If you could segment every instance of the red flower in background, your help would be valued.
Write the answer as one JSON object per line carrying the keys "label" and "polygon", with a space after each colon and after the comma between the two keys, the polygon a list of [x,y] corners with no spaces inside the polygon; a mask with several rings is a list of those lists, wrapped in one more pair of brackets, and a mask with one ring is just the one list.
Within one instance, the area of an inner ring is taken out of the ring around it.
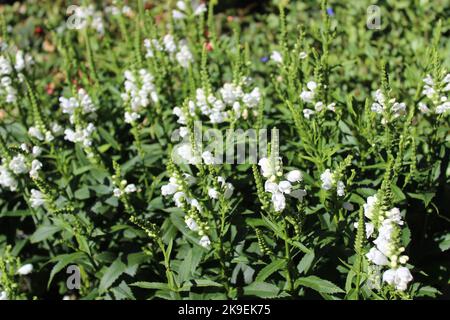
{"label": "red flower in background", "polygon": [[43,28],[40,26],[36,26],[34,30],[34,34],[37,35],[42,35],[44,32]]}

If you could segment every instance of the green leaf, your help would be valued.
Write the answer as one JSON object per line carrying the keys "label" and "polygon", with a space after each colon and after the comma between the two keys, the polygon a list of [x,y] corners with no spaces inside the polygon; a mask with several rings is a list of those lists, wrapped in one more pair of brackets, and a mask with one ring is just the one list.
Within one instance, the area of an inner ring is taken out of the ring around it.
{"label": "green leaf", "polygon": [[74,194],[75,198],[80,200],[84,200],[89,198],[90,196],[90,192],[88,187],[85,186],[77,190]]}
{"label": "green leaf", "polygon": [[307,276],[309,277],[304,277],[300,278],[295,281],[295,287],[302,286],[307,287],[321,293],[326,293],[330,294],[339,293],[343,293],[344,291],[340,288],[331,282],[327,280],[322,279],[316,276]]}
{"label": "green leaf", "polygon": [[119,150],[120,150],[120,146],[111,134],[104,129],[104,128],[100,126],[98,127],[100,136],[111,145],[114,149]]}
{"label": "green leaf", "polygon": [[54,225],[43,225],[38,228],[33,234],[30,238],[30,242],[32,243],[36,243],[44,240],[50,237],[57,232],[61,230],[62,229],[58,226]]}
{"label": "green leaf", "polygon": [[47,286],[48,289],[55,275],[59,272],[69,264],[81,260],[85,257],[86,257],[85,253],[81,252],[74,252],[76,253],[59,255],[51,259],[53,260],[50,261],[58,261],[54,266],[51,271]]}
{"label": "green leaf", "polygon": [[281,269],[285,268],[286,264],[286,260],[282,259],[277,259],[272,262],[266,266],[260,271],[255,279],[256,282],[263,282],[271,275]]}
{"label": "green leaf", "polygon": [[11,210],[13,211],[8,211],[2,212],[0,213],[0,217],[24,217],[32,215],[32,211],[30,210]]}
{"label": "green leaf", "polygon": [[128,286],[124,281],[122,281],[119,286],[116,287],[111,289],[112,293],[113,292],[116,299],[117,300],[122,300],[126,299],[131,300],[135,300],[135,298],[131,290]]}
{"label": "green leaf", "polygon": [[126,265],[118,258],[111,265],[106,271],[103,276],[100,282],[99,289],[100,292],[105,292],[120,276],[126,269]]}
{"label": "green leaf", "polygon": [[450,233],[449,233],[444,236],[442,241],[439,243],[439,247],[441,250],[442,251],[448,251],[446,250],[450,249]]}
{"label": "green leaf", "polygon": [[191,271],[191,268],[190,268],[192,261],[192,248],[185,257],[181,264],[179,265],[178,274],[178,282],[181,283],[182,283],[189,279]]}
{"label": "green leaf", "polygon": [[313,261],[314,261],[315,255],[314,251],[312,249],[311,252],[304,255],[302,259],[300,261],[297,267],[297,271],[298,270],[300,274],[303,273],[307,273],[310,268]]}
{"label": "green leaf", "polygon": [[164,283],[156,282],[134,282],[136,283],[132,283],[131,286],[134,286],[146,289],[169,290],[168,284]]}
{"label": "green leaf", "polygon": [[244,294],[248,296],[256,296],[262,298],[276,298],[280,290],[278,287],[272,284],[264,282],[253,282],[253,283],[243,288],[244,290]]}

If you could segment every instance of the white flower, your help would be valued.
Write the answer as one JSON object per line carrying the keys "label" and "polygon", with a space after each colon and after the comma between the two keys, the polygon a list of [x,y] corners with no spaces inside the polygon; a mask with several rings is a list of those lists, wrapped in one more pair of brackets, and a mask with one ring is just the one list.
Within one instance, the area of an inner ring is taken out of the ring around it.
{"label": "white flower", "polygon": [[39,175],[39,171],[42,167],[42,163],[38,160],[34,159],[36,160],[33,160],[31,165],[31,169],[29,173],[30,177],[34,179],[38,179]]}
{"label": "white flower", "polygon": [[288,181],[292,183],[293,183],[297,182],[302,181],[303,177],[301,171],[299,170],[293,170],[289,172],[285,175],[285,176]]}
{"label": "white flower", "polygon": [[219,194],[217,190],[213,188],[209,188],[208,191],[208,196],[212,198],[213,199],[217,199],[219,198]]}
{"label": "white flower", "polygon": [[196,164],[198,161],[197,157],[194,156],[192,148],[190,144],[186,143],[183,144],[177,148],[177,154],[184,160],[189,164]]}
{"label": "white flower", "polygon": [[442,114],[448,111],[449,109],[450,111],[450,102],[446,102],[437,106],[436,107],[436,114]]}
{"label": "white flower", "polygon": [[215,164],[217,162],[216,159],[210,151],[206,151],[202,153],[202,158],[205,164],[210,165]]}
{"label": "white flower", "polygon": [[210,246],[211,242],[208,236],[204,235],[206,236],[204,236],[200,239],[199,243],[202,247],[207,248]]}
{"label": "white flower", "polygon": [[389,239],[379,235],[373,242],[376,246],[378,250],[384,254],[384,255],[389,257],[391,256],[392,246],[389,240]]}
{"label": "white flower", "polygon": [[73,97],[71,97],[68,99],[64,97],[60,97],[59,99],[61,108],[63,113],[65,113],[71,115],[74,113],[75,109],[79,107],[79,102]]}
{"label": "white flower", "polygon": [[3,300],[9,300],[6,291],[1,291],[0,294],[0,301]]}
{"label": "white flower", "polygon": [[303,60],[304,59],[308,56],[306,52],[300,52],[299,54],[299,58]]}
{"label": "white flower", "polygon": [[375,248],[371,248],[369,252],[366,255],[367,259],[377,265],[381,266],[386,265],[389,263],[387,257],[381,252]]}
{"label": "white flower", "polygon": [[197,5],[197,6],[194,10],[194,15],[197,16],[207,11],[205,3],[201,3]]}
{"label": "white flower", "polygon": [[120,188],[114,188],[113,193],[114,196],[118,198],[122,196],[123,193],[122,192]]}
{"label": "white flower", "polygon": [[330,169],[326,169],[321,175],[320,178],[322,182],[322,189],[326,190],[330,190],[333,187],[334,181],[333,175]]}
{"label": "white flower", "polygon": [[193,231],[198,231],[199,229],[198,225],[197,224],[193,218],[190,217],[185,221],[188,228]]}
{"label": "white flower", "polygon": [[177,10],[173,10],[172,12],[172,16],[174,20],[180,20],[184,18],[185,16],[186,15],[181,12],[182,11]]}
{"label": "white flower", "polygon": [[124,115],[125,121],[125,122],[130,124],[134,122],[140,118],[141,117],[138,113],[134,112],[130,112],[126,111]]}
{"label": "white flower", "polygon": [[305,108],[303,110],[303,114],[306,119],[310,119],[310,116],[316,113],[315,112],[315,111],[311,109]]}
{"label": "white flower", "polygon": [[372,235],[375,229],[375,227],[373,223],[365,223],[366,234],[366,238],[370,238]]}
{"label": "white flower", "polygon": [[0,165],[0,185],[6,188],[9,188],[11,192],[16,190],[18,186],[18,182],[17,181],[13,176],[9,170],[4,166]]}
{"label": "white flower", "polygon": [[168,184],[161,187],[161,194],[164,196],[171,195],[177,192],[179,188],[179,185],[176,183],[172,183],[172,182]]}
{"label": "white flower", "polygon": [[[219,91],[225,104],[230,105],[234,105],[237,101],[236,102],[237,99],[242,97],[244,95],[240,86],[235,86],[234,84],[226,83],[225,83],[223,87]],[[240,109],[240,106],[238,102],[239,107]]]}
{"label": "white flower", "polygon": [[312,103],[315,96],[315,93],[311,91],[309,91],[303,90],[300,95],[300,97],[303,101],[308,103]]}
{"label": "white flower", "polygon": [[250,109],[258,106],[259,103],[261,98],[261,94],[259,89],[260,88],[256,87],[248,94],[244,94],[244,95],[242,99],[243,103]]}
{"label": "white flower", "polygon": [[380,114],[382,114],[384,109],[382,105],[378,103],[373,103],[371,109],[374,112]]}
{"label": "white flower", "polygon": [[188,68],[191,63],[193,62],[193,56],[189,49],[190,48],[186,45],[182,45],[180,48],[179,52],[176,53],[176,58],[179,64],[184,68]]}
{"label": "white flower", "polygon": [[332,103],[328,105],[327,108],[329,110],[335,112],[335,109],[336,103]]}
{"label": "white flower", "polygon": [[271,182],[270,180],[266,180],[265,185],[265,191],[267,192],[274,193],[278,192],[278,187],[277,183]]}
{"label": "white flower", "polygon": [[430,110],[426,104],[422,102],[419,102],[418,106],[420,111],[423,113],[429,113],[430,111]]}
{"label": "white flower", "polygon": [[320,101],[318,102],[314,105],[314,110],[315,108],[316,112],[319,112],[323,110],[324,106],[323,102]]}
{"label": "white flower", "polygon": [[262,172],[262,175],[266,178],[271,178],[272,176],[276,176],[277,172],[275,163],[273,163],[272,159],[267,158],[263,158],[259,160],[258,164],[261,168]]}
{"label": "white flower", "polygon": [[273,194],[271,199],[274,207],[275,212],[279,212],[283,211],[286,205],[285,197],[281,192],[277,192]]}
{"label": "white flower", "polygon": [[176,49],[176,46],[173,35],[168,34],[164,36],[163,41],[164,47],[167,52],[171,53],[175,53]]}
{"label": "white flower", "polygon": [[20,275],[26,275],[30,274],[33,270],[33,265],[31,264],[26,264],[22,266],[17,270],[17,273]]}
{"label": "white flower", "polygon": [[32,154],[34,157],[38,157],[40,156],[42,152],[42,148],[41,148],[38,146],[33,146],[32,150]]}
{"label": "white flower", "polygon": [[280,181],[278,185],[279,191],[285,194],[289,194],[291,191],[292,186],[290,182],[288,181]]}
{"label": "white flower", "polygon": [[390,269],[384,272],[383,275],[383,281],[389,284],[395,286],[396,289],[400,291],[405,291],[407,288],[409,282],[413,280],[413,278],[408,268],[404,267],[400,267],[397,269]]}
{"label": "white flower", "polygon": [[394,207],[390,210],[386,212],[386,218],[390,219],[389,220],[389,222],[393,222],[399,225],[403,225],[404,223],[402,219],[402,216],[399,209]]}
{"label": "white flower", "polygon": [[12,70],[12,67],[10,63],[4,56],[0,56],[0,75],[7,75],[11,74]]}
{"label": "white flower", "polygon": [[280,64],[284,61],[283,60],[281,53],[277,51],[273,51],[270,58],[275,62],[275,63]]}
{"label": "white flower", "polygon": [[35,189],[31,189],[31,198],[30,196],[31,207],[36,208],[37,208],[45,204],[45,195],[41,192]]}
{"label": "white flower", "polygon": [[184,192],[178,191],[173,195],[173,199],[177,207],[179,207],[179,208],[183,206],[183,200],[187,199],[186,198]]}
{"label": "white flower", "polygon": [[337,194],[339,197],[343,197],[345,194],[345,186],[343,182],[342,181],[338,181],[337,184],[336,188],[337,190]]}
{"label": "white flower", "polygon": [[136,186],[134,184],[130,184],[126,186],[124,190],[124,192],[128,194],[131,193],[136,192],[137,190]]}
{"label": "white flower", "polygon": [[25,155],[19,154],[12,159],[9,164],[9,168],[13,173],[17,174],[21,174],[27,172],[28,170],[26,163],[26,160],[24,156]]}
{"label": "white flower", "polygon": [[401,103],[395,102],[392,106],[392,110],[396,115],[403,114],[405,113],[406,109],[406,105],[405,103]]}
{"label": "white flower", "polygon": [[202,208],[200,204],[197,199],[190,199],[190,200],[188,199],[189,204],[193,207],[194,207],[200,212],[202,212]]}
{"label": "white flower", "polygon": [[363,205],[364,213],[364,214],[368,219],[372,220],[375,207],[375,206],[377,202],[377,196],[375,195],[373,196],[369,196],[367,199],[367,200],[366,204]]}

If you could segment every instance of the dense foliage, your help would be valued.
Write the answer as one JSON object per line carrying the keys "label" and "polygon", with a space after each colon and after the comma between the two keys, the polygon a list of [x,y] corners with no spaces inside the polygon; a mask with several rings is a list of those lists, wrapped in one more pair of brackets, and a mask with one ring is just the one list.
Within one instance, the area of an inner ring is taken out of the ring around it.
{"label": "dense foliage", "polygon": [[[250,1],[239,8],[233,1],[83,1],[74,8],[69,1],[27,1],[1,6],[0,101],[0,299],[237,299],[247,297],[291,299],[403,299],[448,297],[450,280],[450,143],[449,2],[444,0],[382,1],[374,9],[369,1]],[[381,26],[370,27],[378,20],[369,13],[379,8]],[[244,147],[258,141],[258,156]]]}

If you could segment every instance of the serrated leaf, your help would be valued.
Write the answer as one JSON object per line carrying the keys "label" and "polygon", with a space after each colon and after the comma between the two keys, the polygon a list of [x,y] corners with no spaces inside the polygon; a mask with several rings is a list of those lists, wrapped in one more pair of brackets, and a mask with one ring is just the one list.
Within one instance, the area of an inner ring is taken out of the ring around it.
{"label": "serrated leaf", "polygon": [[77,262],[77,261],[81,260],[86,256],[84,252],[74,252],[76,253],[69,254],[65,254],[54,257],[51,261],[58,261],[54,266],[51,271],[49,279],[47,284],[47,288],[49,287],[55,275],[68,265],[68,264]]}
{"label": "serrated leaf", "polygon": [[286,260],[282,259],[279,259],[272,262],[263,268],[258,274],[255,280],[257,282],[263,282],[271,275],[279,270],[284,268],[286,265]]}
{"label": "serrated leaf", "polygon": [[136,283],[132,283],[131,286],[134,286],[145,289],[151,289],[164,290],[168,290],[169,288],[168,284],[164,283],[156,282],[134,282]]}
{"label": "serrated leaf", "polygon": [[101,282],[100,280],[99,291],[101,292],[105,292],[120,276],[126,269],[126,266],[119,258],[114,261],[106,271],[102,277]]}
{"label": "serrated leaf", "polygon": [[254,296],[262,298],[276,298],[280,290],[278,287],[272,284],[265,282],[253,282],[253,283],[243,288],[244,290],[244,294],[248,296]]}
{"label": "serrated leaf", "polygon": [[58,226],[54,225],[45,225],[41,226],[34,232],[30,238],[30,242],[32,243],[36,243],[44,240],[47,239],[57,232],[61,230],[62,229]]}
{"label": "serrated leaf", "polygon": [[344,291],[340,288],[331,282],[327,280],[322,279],[316,276],[307,276],[309,277],[304,277],[300,278],[295,281],[295,287],[302,286],[307,287],[321,293],[326,293],[330,294],[339,293],[343,293]]}

